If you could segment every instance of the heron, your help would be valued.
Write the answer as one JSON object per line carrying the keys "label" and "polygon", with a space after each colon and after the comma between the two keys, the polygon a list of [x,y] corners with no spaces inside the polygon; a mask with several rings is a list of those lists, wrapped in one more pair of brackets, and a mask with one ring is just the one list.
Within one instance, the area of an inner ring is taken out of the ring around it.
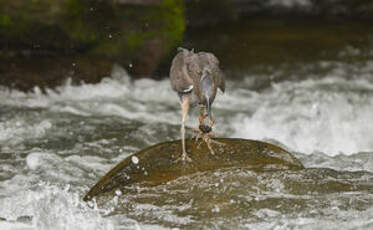
{"label": "heron", "polygon": [[[195,53],[193,49],[190,51],[184,48],[179,47],[177,50],[178,52],[172,61],[172,64],[170,70],[170,77],[172,89],[178,94],[182,110],[181,129],[182,153],[181,158],[182,162],[186,160],[191,161],[187,154],[185,143],[185,123],[187,116],[190,107],[196,106],[200,106],[199,121],[199,129],[204,133],[210,132],[215,119],[211,116],[211,108],[217,93],[217,89],[221,90],[224,94],[225,88],[225,82],[224,75],[219,66],[219,60],[214,54],[207,52],[201,52]],[[211,126],[204,125],[205,118],[209,119]]]}

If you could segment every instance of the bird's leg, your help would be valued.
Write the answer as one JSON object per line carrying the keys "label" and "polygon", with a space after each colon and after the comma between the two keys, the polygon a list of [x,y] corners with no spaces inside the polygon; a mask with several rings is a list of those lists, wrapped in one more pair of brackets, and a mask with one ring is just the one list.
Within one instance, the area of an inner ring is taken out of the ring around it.
{"label": "bird's leg", "polygon": [[183,97],[182,104],[182,119],[181,130],[182,148],[182,153],[181,160],[183,161],[188,160],[186,161],[191,161],[191,160],[187,155],[185,141],[185,122],[189,109],[189,100],[187,97]]}

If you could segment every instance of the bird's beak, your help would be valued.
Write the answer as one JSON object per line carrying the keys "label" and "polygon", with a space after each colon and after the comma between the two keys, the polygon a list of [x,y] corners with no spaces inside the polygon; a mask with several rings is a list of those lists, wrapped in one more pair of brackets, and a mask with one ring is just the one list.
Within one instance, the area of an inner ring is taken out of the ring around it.
{"label": "bird's beak", "polygon": [[206,102],[206,112],[209,118],[211,119],[211,115],[210,117],[211,112],[210,101],[208,96],[205,96]]}
{"label": "bird's beak", "polygon": [[201,79],[201,88],[202,98],[203,96],[206,102],[206,112],[210,119],[211,112],[210,97],[213,93],[213,83],[212,77],[208,74],[207,73],[203,75]]}

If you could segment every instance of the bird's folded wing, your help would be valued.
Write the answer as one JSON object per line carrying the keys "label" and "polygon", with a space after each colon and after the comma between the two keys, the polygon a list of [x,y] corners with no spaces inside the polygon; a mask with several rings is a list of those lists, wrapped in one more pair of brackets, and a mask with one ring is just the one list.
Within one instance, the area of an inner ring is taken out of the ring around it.
{"label": "bird's folded wing", "polygon": [[172,88],[177,92],[180,93],[188,93],[192,91],[193,89],[193,80],[191,74],[192,74],[187,68],[190,62],[193,55],[194,54],[186,50],[182,50],[184,51],[178,53],[173,60],[170,72],[170,76]]}
{"label": "bird's folded wing", "polygon": [[217,87],[224,93],[225,89],[225,77],[223,71],[220,69],[219,64],[220,63],[218,59],[214,54],[207,52],[200,52],[199,54],[198,52],[199,59],[201,63],[206,63],[206,65],[214,76],[216,83]]}

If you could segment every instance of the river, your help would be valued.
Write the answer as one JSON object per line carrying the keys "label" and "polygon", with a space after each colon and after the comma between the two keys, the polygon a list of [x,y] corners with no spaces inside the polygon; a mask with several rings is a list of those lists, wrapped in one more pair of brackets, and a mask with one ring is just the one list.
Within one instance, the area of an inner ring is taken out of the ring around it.
{"label": "river", "polygon": [[[213,172],[201,173],[148,189],[130,188],[122,204],[128,212],[114,213],[115,204],[104,208],[91,207],[80,199],[96,181],[125,157],[147,146],[164,141],[178,139],[181,114],[178,99],[172,90],[168,79],[158,81],[147,79],[132,81],[124,69],[116,65],[111,76],[96,84],[73,85],[68,81],[55,89],[48,89],[44,95],[37,87],[27,93],[4,87],[0,89],[0,216],[9,220],[0,222],[0,229],[322,229],[371,229],[373,225],[373,61],[348,62],[320,60],[300,66],[287,80],[271,82],[271,77],[288,69],[288,64],[261,73],[251,72],[242,73],[242,78],[227,78],[226,94],[219,93],[213,107],[213,112],[216,117],[215,129],[219,136],[255,139],[278,144],[293,153],[308,168],[295,176],[293,172],[260,173],[245,169],[217,170]],[[197,111],[193,111],[188,119],[187,126],[192,127],[197,123]],[[350,186],[341,190],[337,188],[338,183]]]}

